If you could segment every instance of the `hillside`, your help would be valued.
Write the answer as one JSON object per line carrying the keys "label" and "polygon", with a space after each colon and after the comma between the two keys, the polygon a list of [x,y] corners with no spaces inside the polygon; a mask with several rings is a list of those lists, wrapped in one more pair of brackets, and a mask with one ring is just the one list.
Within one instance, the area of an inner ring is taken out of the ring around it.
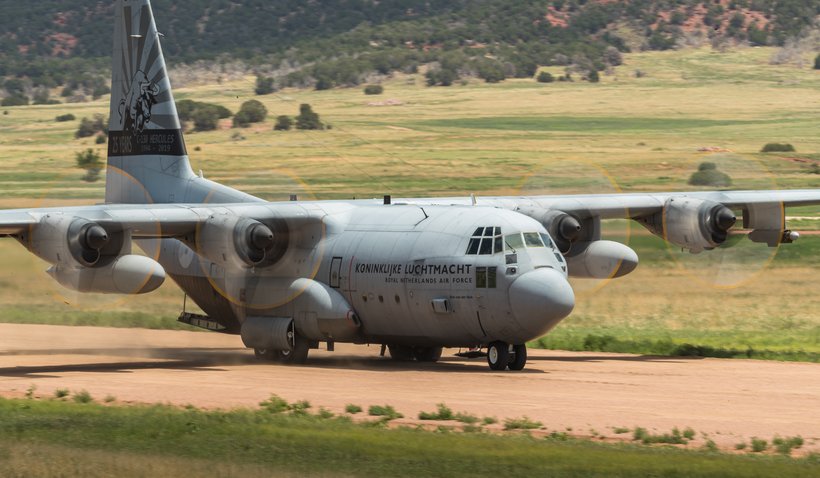
{"label": "hillside", "polygon": [[[276,74],[279,85],[328,87],[359,84],[368,73],[416,69],[419,65],[431,64],[444,75],[432,79],[431,84],[448,84],[462,75],[478,75],[490,81],[533,75],[538,65],[573,64],[582,77],[618,62],[616,52],[652,49],[659,50],[700,43],[740,42],[780,45],[813,24],[820,13],[820,4],[814,0],[717,0],[702,2],[691,0],[329,0],[154,0],[153,4],[167,54],[177,61],[238,59]],[[68,86],[67,98],[78,88],[94,97],[104,93],[112,28],[112,2],[80,0],[39,0],[35,2],[0,1],[0,77],[25,79],[7,86],[3,95],[34,95],[33,88]]]}

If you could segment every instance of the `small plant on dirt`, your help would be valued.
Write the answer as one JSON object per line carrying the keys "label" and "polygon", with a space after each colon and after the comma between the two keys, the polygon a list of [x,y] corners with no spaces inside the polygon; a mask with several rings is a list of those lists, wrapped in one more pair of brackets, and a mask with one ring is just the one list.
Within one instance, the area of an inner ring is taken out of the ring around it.
{"label": "small plant on dirt", "polygon": [[644,428],[640,427],[636,427],[633,432],[633,440],[636,441],[642,441],[649,436],[649,435],[648,431]]}
{"label": "small plant on dirt", "polygon": [[475,424],[479,422],[479,418],[477,416],[462,412],[458,412],[460,413],[456,413],[454,417],[456,421],[470,425]]}
{"label": "small plant on dirt", "polygon": [[357,414],[362,412],[363,410],[361,406],[353,404],[347,404],[345,408],[346,413],[351,414]]}
{"label": "small plant on dirt", "polygon": [[107,403],[111,403],[115,401],[116,401],[116,397],[115,397],[112,395],[108,395],[104,398],[104,402]]}
{"label": "small plant on dirt", "polygon": [[34,393],[37,387],[35,387],[37,386],[32,384],[26,391],[25,396],[28,399],[33,399],[34,397]]}
{"label": "small plant on dirt", "polygon": [[93,402],[93,399],[89,392],[85,390],[83,390],[74,393],[73,400],[77,403],[89,403]]}
{"label": "small plant on dirt", "polygon": [[265,410],[272,413],[281,413],[287,411],[289,408],[289,403],[277,395],[273,394],[267,400],[260,403],[260,406]]}
{"label": "small plant on dirt", "polygon": [[777,452],[786,455],[790,455],[792,450],[799,448],[804,444],[804,440],[800,436],[792,437],[788,437],[782,438],[778,436],[774,436],[776,437],[772,440],[772,444],[775,448]]}
{"label": "small plant on dirt", "polygon": [[525,416],[519,418],[515,418],[505,419],[504,424],[504,429],[507,430],[517,430],[515,429],[528,430],[537,429],[542,427],[542,422],[534,421]]}
{"label": "small plant on dirt", "polygon": [[330,419],[334,417],[336,415],[329,410],[323,407],[320,407],[318,412],[316,416],[321,419]]}
{"label": "small plant on dirt", "polygon": [[545,439],[557,441],[568,441],[570,437],[569,436],[566,432],[560,432],[554,431],[549,434],[549,435],[545,437]]}
{"label": "small plant on dirt", "polygon": [[289,405],[288,407],[292,414],[297,415],[307,415],[308,411],[311,407],[311,403],[305,400],[301,400]]}
{"label": "small plant on dirt", "polygon": [[378,405],[369,406],[368,413],[371,416],[383,417],[389,420],[397,419],[405,417],[401,413],[397,412],[392,406],[388,405],[382,406]]}
{"label": "small plant on dirt", "polygon": [[735,444],[735,450],[742,450],[746,449],[747,445],[747,443],[745,442],[742,442]]}
{"label": "small plant on dirt", "polygon": [[498,423],[498,421],[496,417],[484,417],[482,420],[482,424],[485,425],[490,425]]}
{"label": "small plant on dirt", "polygon": [[418,416],[420,420],[454,420],[454,415],[451,409],[444,404],[441,403],[437,405],[437,412],[420,412]]}
{"label": "small plant on dirt", "polygon": [[705,451],[713,452],[717,452],[718,448],[716,444],[713,440],[709,439],[705,442],[705,443],[703,447]]}
{"label": "small plant on dirt", "polygon": [[753,452],[758,453],[765,451],[768,447],[768,444],[766,440],[753,437],[751,441],[751,448]]}
{"label": "small plant on dirt", "polygon": [[69,390],[67,389],[55,389],[54,394],[55,398],[60,399],[67,397],[69,394]]}
{"label": "small plant on dirt", "polygon": [[691,440],[694,439],[696,432],[692,428],[688,427],[683,431],[683,437],[687,439],[687,440]]}
{"label": "small plant on dirt", "polygon": [[630,429],[625,427],[615,427],[613,430],[615,434],[622,434],[629,433],[630,431]]}

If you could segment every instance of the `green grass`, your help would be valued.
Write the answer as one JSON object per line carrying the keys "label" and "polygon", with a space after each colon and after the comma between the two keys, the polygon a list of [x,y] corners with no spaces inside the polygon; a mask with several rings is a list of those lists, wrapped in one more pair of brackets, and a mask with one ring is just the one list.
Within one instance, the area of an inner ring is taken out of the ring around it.
{"label": "green grass", "polygon": [[[59,451],[52,456],[56,470],[69,464],[79,470],[93,470],[96,465],[109,469],[111,457],[125,457],[126,476],[142,475],[150,468],[155,476],[179,466],[180,461],[191,464],[196,476],[202,476],[209,463],[220,463],[215,472],[227,466],[242,470],[250,466],[260,474],[316,476],[465,476],[505,474],[512,470],[534,476],[579,477],[628,476],[726,477],[809,476],[818,469],[812,462],[779,456],[739,456],[628,445],[609,445],[577,440],[539,439],[526,436],[465,433],[440,434],[411,429],[374,428],[337,418],[322,419],[315,416],[273,413],[263,410],[207,411],[160,406],[117,407],[56,401],[0,400],[0,455],[4,455],[0,468],[14,466],[18,473],[42,468],[40,449]],[[73,455],[87,458],[83,467],[68,457]],[[38,476],[56,476],[55,470]]]}

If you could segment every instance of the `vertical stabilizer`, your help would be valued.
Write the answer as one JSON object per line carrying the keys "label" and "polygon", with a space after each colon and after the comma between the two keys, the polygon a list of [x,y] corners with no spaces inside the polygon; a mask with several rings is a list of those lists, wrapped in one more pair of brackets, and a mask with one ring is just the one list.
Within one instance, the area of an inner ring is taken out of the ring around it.
{"label": "vertical stabilizer", "polygon": [[164,58],[160,45],[161,36],[158,32],[149,0],[116,0],[115,8],[114,48],[112,66],[112,87],[109,124],[108,164],[106,178],[106,203],[236,202],[254,200],[251,196],[197,177],[191,169]]}

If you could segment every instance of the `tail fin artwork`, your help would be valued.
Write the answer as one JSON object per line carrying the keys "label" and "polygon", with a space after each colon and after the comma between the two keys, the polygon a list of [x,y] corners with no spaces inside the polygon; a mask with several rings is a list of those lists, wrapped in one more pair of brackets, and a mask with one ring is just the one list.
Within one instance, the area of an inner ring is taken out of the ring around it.
{"label": "tail fin artwork", "polygon": [[149,0],[117,0],[115,6],[114,48],[112,66],[112,79],[109,127],[108,160],[105,203],[198,203],[243,202],[256,200],[251,196],[196,176],[191,168],[160,42],[160,35],[157,30]]}

